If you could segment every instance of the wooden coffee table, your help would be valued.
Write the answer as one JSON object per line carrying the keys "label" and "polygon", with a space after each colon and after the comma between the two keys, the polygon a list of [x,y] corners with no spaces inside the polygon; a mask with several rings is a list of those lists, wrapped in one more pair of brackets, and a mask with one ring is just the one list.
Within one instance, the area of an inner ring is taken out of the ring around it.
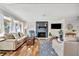
{"label": "wooden coffee table", "polygon": [[76,33],[68,33],[64,34],[67,36],[71,36],[75,37],[76,35]]}
{"label": "wooden coffee table", "polygon": [[35,38],[33,37],[28,37],[26,41],[26,44],[29,45],[34,45],[35,41]]}

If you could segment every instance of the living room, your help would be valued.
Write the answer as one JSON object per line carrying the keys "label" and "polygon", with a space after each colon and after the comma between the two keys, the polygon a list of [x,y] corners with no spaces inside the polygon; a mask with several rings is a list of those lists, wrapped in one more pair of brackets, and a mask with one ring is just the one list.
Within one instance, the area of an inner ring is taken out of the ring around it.
{"label": "living room", "polygon": [[52,4],[54,3],[50,4],[20,4],[22,3],[16,4],[17,3],[13,4],[8,4],[4,3],[6,4],[0,4],[0,52],[2,56],[20,56],[18,55],[23,56],[77,56],[79,55],[78,50],[79,48],[77,48],[79,43],[78,41],[79,37],[79,10],[78,12],[79,8],[79,4],[74,4],[76,3],[70,4]]}

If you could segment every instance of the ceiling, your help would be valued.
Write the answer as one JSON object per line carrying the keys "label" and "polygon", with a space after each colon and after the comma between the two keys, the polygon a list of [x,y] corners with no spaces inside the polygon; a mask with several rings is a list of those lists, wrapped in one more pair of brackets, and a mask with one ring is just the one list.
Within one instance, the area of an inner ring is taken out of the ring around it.
{"label": "ceiling", "polygon": [[16,4],[12,3],[14,4],[0,4],[2,6],[3,6],[9,10],[13,13],[17,15],[22,18],[22,19],[27,21],[32,20],[37,20],[42,19],[40,20],[45,19],[59,18],[68,17],[74,16],[78,16],[78,8],[79,10],[78,6],[79,6],[78,4],[54,4],[56,3],[52,4],[27,4],[23,3],[22,5],[22,3]]}

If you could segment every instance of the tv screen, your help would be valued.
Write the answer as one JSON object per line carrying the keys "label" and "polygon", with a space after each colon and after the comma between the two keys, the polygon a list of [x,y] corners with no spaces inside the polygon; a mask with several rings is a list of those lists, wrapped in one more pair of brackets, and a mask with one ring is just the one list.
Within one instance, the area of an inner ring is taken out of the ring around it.
{"label": "tv screen", "polygon": [[51,29],[61,29],[61,24],[59,23],[55,24],[51,24]]}

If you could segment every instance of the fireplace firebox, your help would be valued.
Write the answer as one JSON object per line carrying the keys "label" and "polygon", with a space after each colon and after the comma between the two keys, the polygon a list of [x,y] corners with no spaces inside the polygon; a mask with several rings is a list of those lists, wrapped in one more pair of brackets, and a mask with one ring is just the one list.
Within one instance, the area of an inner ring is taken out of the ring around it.
{"label": "fireplace firebox", "polygon": [[36,36],[39,37],[47,38],[48,36],[48,22],[46,21],[37,21],[36,24]]}
{"label": "fireplace firebox", "polygon": [[46,32],[38,32],[38,37],[46,37]]}

